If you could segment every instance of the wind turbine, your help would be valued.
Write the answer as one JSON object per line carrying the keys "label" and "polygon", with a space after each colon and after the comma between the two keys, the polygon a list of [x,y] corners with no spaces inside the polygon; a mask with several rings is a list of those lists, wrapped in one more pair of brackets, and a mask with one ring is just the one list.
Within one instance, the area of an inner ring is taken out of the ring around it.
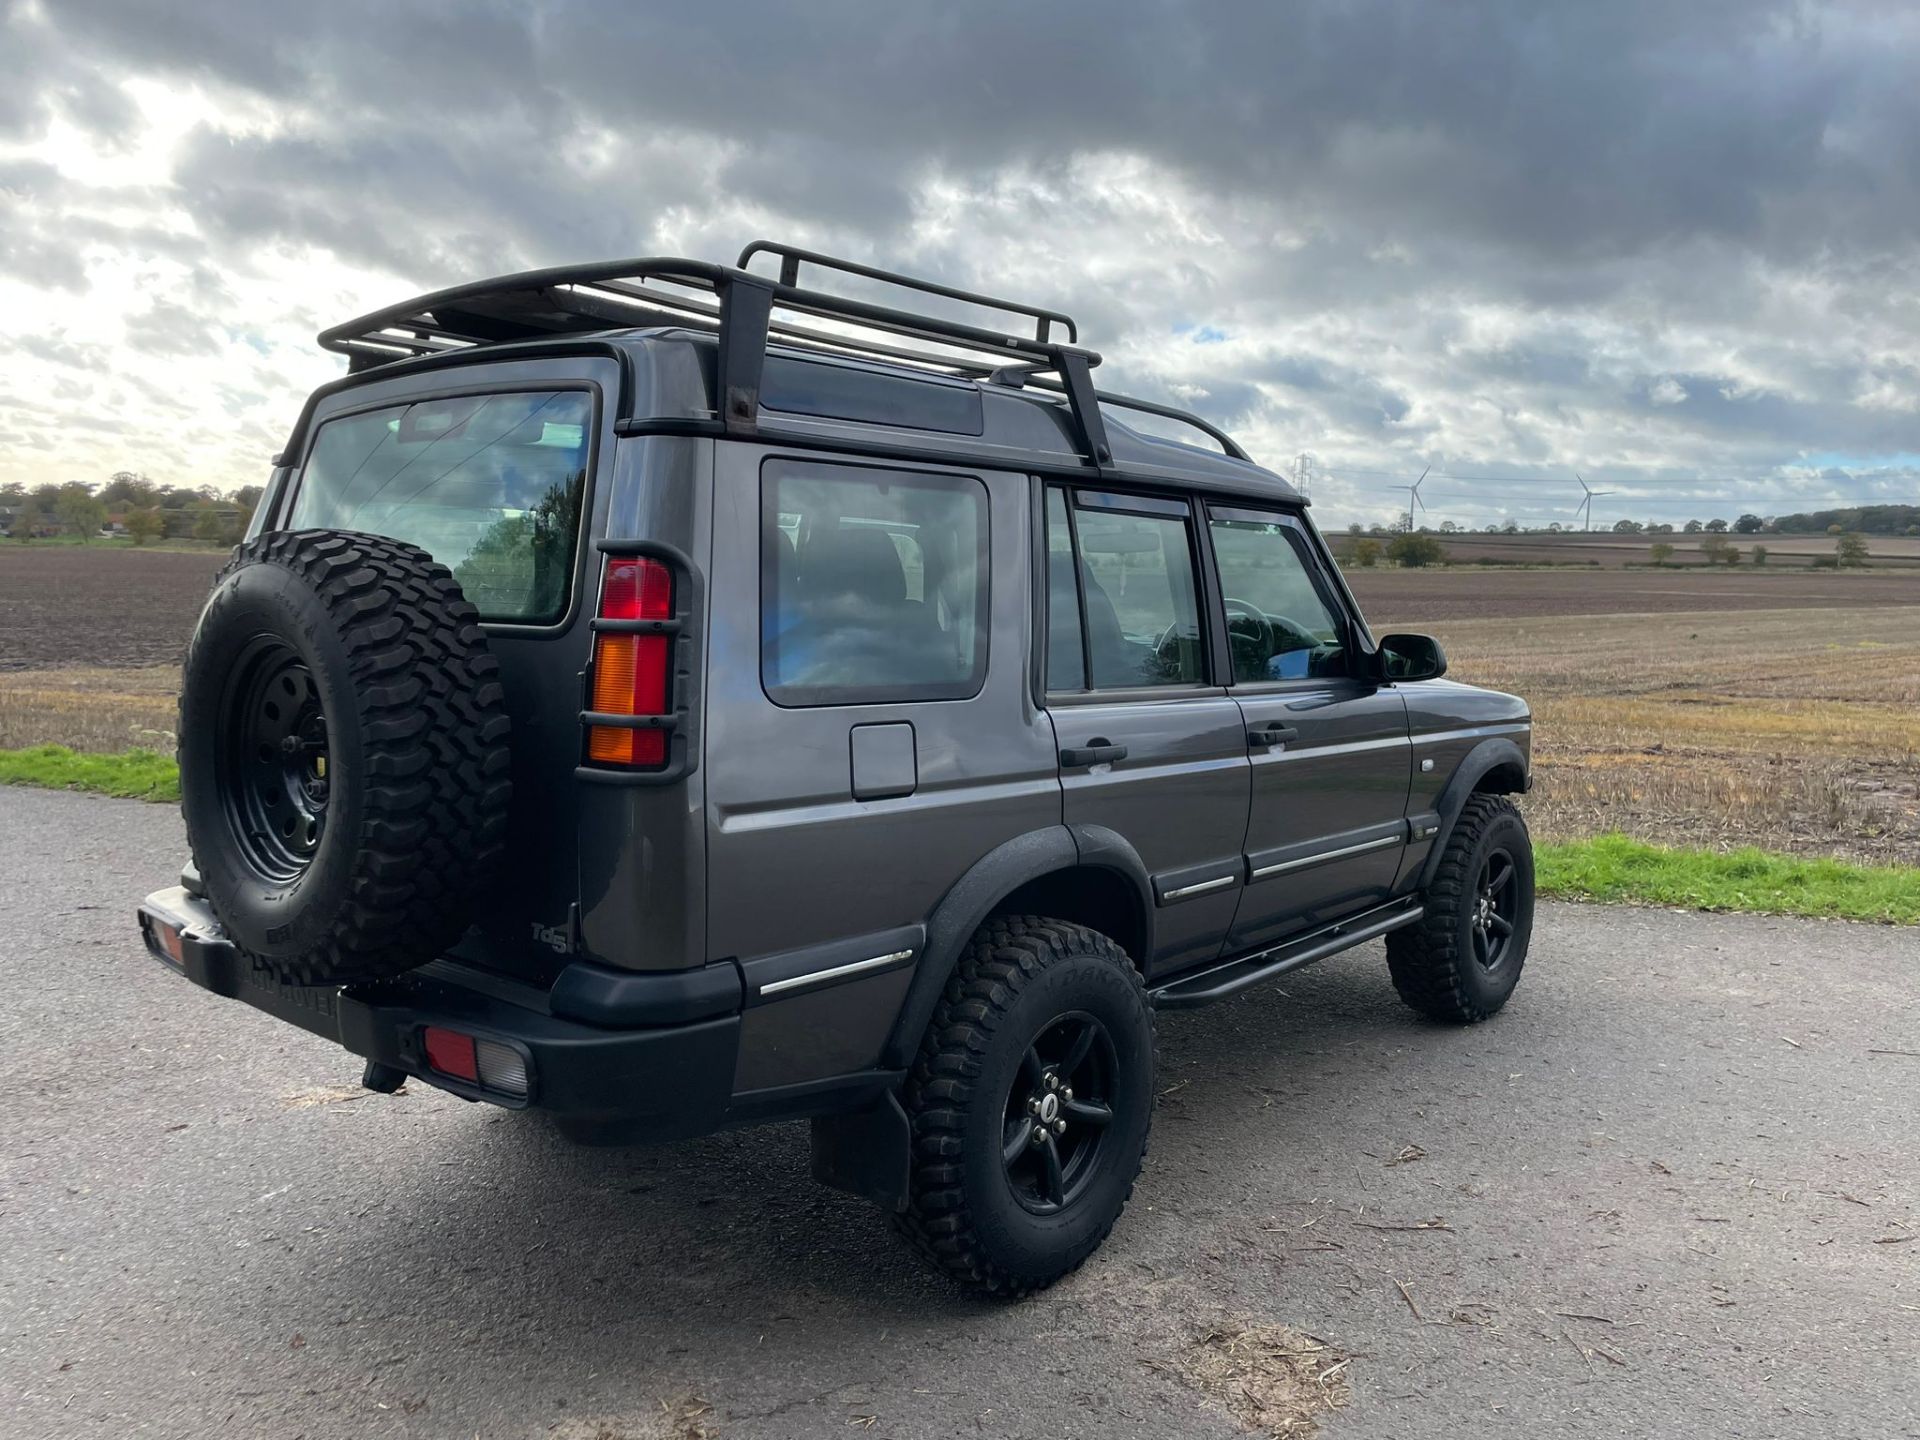
{"label": "wind turbine", "polygon": [[1406,488],[1409,492],[1409,505],[1406,531],[1411,534],[1415,528],[1415,510],[1416,504],[1422,511],[1427,508],[1419,496],[1419,490],[1431,468],[1429,464],[1422,472],[1421,476],[1409,486],[1396,488]]}
{"label": "wind turbine", "polygon": [[1588,487],[1583,478],[1576,471],[1576,479],[1583,491],[1583,500],[1576,508],[1576,513],[1583,516],[1583,532],[1591,532],[1591,505],[1594,498],[1610,495],[1617,492],[1605,491],[1595,491]]}

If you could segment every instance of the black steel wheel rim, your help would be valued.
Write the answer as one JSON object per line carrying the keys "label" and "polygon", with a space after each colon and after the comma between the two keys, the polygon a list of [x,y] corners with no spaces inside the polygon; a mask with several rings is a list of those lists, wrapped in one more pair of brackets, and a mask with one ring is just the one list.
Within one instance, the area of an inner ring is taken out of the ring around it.
{"label": "black steel wheel rim", "polygon": [[1513,856],[1505,848],[1494,848],[1483,858],[1475,884],[1469,926],[1474,959],[1486,971],[1495,971],[1503,964],[1512,946],[1520,898],[1519,870]]}
{"label": "black steel wheel rim", "polygon": [[1120,1076],[1114,1043],[1102,1021],[1078,1010],[1048,1021],[1025,1051],[1004,1103],[1002,1163],[1011,1191],[1022,1208],[1039,1215],[1056,1214],[1072,1206],[1091,1185],[1106,1155]]}
{"label": "black steel wheel rim", "polygon": [[326,718],[311,671],[295,650],[282,639],[261,635],[246,644],[230,672],[221,708],[218,744],[218,789],[225,818],[238,853],[263,878],[281,883],[297,879],[311,864],[324,833],[332,777],[328,760]]}

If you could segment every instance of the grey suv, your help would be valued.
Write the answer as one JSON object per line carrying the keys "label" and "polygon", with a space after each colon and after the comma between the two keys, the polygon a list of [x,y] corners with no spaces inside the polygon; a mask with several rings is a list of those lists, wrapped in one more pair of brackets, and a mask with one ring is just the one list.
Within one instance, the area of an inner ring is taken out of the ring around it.
{"label": "grey suv", "polygon": [[430,294],[323,333],[350,371],[306,402],[245,540],[217,581],[185,658],[179,753],[191,864],[139,909],[148,949],[191,981],[333,1040],[366,1061],[365,1085],[390,1092],[410,1077],[475,1101],[547,1111],[576,1139],[618,1144],[806,1116],[817,1178],[876,1200],[931,1262],[989,1293],[1018,1295],[1074,1269],[1109,1232],[1139,1174],[1154,1101],[1154,1012],[1203,1005],[1379,936],[1400,995],[1431,1018],[1472,1023],[1502,1007],[1522,971],[1532,922],[1532,850],[1511,796],[1529,787],[1529,713],[1519,699],[1450,682],[1431,638],[1371,635],[1298,494],[1211,425],[1176,410],[1097,391],[1070,317],[761,242],[732,266],[656,258],[525,273]]}

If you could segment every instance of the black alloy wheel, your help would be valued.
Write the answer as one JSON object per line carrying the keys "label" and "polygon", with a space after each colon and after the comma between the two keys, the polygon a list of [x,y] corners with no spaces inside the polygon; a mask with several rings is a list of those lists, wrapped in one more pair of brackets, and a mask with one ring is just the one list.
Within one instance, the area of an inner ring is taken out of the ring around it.
{"label": "black alloy wheel", "polygon": [[1113,1042],[1104,1025],[1092,1015],[1076,1011],[1048,1023],[1026,1050],[1004,1106],[1002,1159],[1015,1199],[1032,1214],[1049,1215],[1071,1206],[1084,1194],[1102,1159],[1102,1149],[1113,1118],[1118,1071]]}
{"label": "black alloy wheel", "polygon": [[1508,955],[1516,929],[1515,918],[1519,910],[1519,869],[1512,856],[1503,847],[1488,851],[1481,864],[1476,881],[1471,934],[1474,959],[1484,969],[1491,972],[1499,969]]}

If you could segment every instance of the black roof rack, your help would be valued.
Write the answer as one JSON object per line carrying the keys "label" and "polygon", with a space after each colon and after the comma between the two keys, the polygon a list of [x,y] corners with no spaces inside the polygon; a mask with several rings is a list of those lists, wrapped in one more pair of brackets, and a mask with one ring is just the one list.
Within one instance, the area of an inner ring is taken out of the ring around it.
{"label": "black roof rack", "polygon": [[[1223,431],[1182,410],[1096,391],[1090,377],[1100,355],[1079,346],[1077,324],[1065,313],[975,293],[796,248],[757,240],[744,249],[735,268],[681,258],[647,257],[523,272],[432,292],[325,330],[318,336],[321,347],[347,356],[352,373],[423,356],[512,341],[589,335],[620,329],[670,325],[709,329],[717,333],[719,421],[728,433],[751,434],[758,424],[760,377],[770,339],[852,355],[876,356],[995,382],[1046,389],[1065,396],[1080,454],[1102,473],[1112,465],[1101,402],[1188,423],[1214,439],[1235,460],[1249,458]],[[802,264],[1022,317],[1034,325],[1030,336],[923,314],[800,286]],[[779,259],[778,278],[751,273],[747,266],[760,253]],[[862,333],[799,325],[773,314],[777,309]],[[873,332],[946,347],[935,353],[875,338]]]}

